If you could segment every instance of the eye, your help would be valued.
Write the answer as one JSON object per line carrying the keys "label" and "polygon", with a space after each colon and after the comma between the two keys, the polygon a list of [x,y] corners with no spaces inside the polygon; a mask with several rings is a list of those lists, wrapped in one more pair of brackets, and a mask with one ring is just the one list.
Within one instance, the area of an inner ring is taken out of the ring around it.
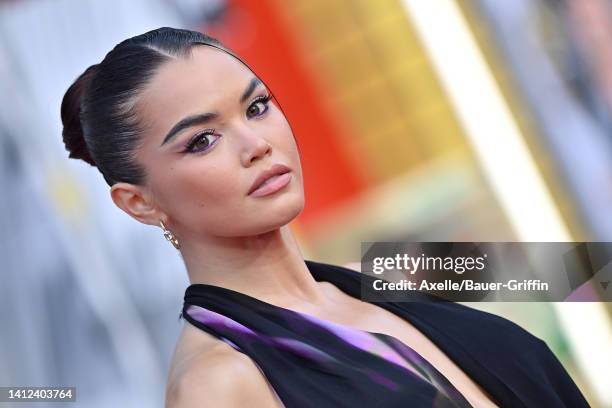
{"label": "eye", "polygon": [[189,142],[186,147],[185,152],[195,153],[196,152],[201,152],[210,149],[216,142],[221,136],[214,133],[214,130],[208,130],[194,136]]}
{"label": "eye", "polygon": [[249,117],[256,116],[260,116],[268,110],[268,104],[272,97],[269,93],[268,95],[258,97],[249,107],[247,110],[247,114]]}

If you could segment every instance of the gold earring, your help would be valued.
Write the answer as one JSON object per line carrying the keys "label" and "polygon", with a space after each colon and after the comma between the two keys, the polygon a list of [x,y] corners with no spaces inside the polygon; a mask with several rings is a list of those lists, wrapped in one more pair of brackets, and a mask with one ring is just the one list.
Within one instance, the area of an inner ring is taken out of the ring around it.
{"label": "gold earring", "polygon": [[179,243],[177,239],[171,231],[167,229],[166,228],[163,222],[163,221],[160,220],[160,225],[163,231],[163,234],[166,239],[167,240],[178,250],[180,247]]}

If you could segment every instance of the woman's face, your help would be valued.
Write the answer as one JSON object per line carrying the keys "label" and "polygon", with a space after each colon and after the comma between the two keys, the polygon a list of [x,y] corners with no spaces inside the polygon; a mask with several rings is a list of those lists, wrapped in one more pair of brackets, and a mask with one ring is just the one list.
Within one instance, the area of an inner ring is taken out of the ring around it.
{"label": "woman's face", "polygon": [[[157,207],[164,214],[171,229],[181,238],[206,235],[230,237],[259,234],[281,227],[299,215],[304,205],[303,182],[299,154],[292,131],[284,115],[276,105],[266,99],[270,95],[267,89],[248,68],[230,54],[209,46],[194,46],[190,59],[176,59],[162,65],[140,97],[137,108],[147,128],[143,142],[137,151],[137,158],[145,167],[148,177],[147,188]],[[290,179],[283,187],[268,195],[248,194],[256,178],[276,164],[282,164],[291,169],[289,176],[280,177],[281,181]]]}

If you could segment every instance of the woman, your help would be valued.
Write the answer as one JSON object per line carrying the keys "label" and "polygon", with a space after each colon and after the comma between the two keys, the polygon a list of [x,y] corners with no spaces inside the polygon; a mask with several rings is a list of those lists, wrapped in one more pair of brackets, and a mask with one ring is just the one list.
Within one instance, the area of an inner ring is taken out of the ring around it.
{"label": "woman", "polygon": [[346,268],[305,260],[287,225],[303,211],[304,199],[299,151],[287,120],[262,81],[241,60],[214,39],[197,32],[162,27],[124,41],[107,54],[102,62],[88,68],[68,89],[61,106],[64,141],[71,157],[96,165],[109,185],[112,202],[139,222],[159,226],[184,259],[191,285],[187,288],[182,315],[186,321],[173,354],[166,389],[166,406],[171,408],[204,406],[309,407],[365,406],[398,407],[588,406],[579,390],[543,341],[503,318],[450,302],[371,303],[359,300],[361,273]]}

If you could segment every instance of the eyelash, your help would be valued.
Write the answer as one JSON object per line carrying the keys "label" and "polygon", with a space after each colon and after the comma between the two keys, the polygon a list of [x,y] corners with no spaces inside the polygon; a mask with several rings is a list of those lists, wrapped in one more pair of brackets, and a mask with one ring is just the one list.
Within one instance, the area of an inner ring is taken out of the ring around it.
{"label": "eyelash", "polygon": [[[192,149],[202,136],[215,136],[215,129],[207,129],[195,135],[188,143],[185,148],[184,152],[189,153],[197,153],[204,152],[208,150],[217,143],[218,138],[213,142],[208,144],[204,149],[196,150]],[[249,106],[247,110],[257,103],[264,103],[266,107],[264,111],[260,114],[255,116],[261,116],[267,112],[269,108],[267,103],[274,98],[270,93],[265,94],[267,95],[260,96],[255,99]],[[217,137],[221,137],[220,135]]]}

